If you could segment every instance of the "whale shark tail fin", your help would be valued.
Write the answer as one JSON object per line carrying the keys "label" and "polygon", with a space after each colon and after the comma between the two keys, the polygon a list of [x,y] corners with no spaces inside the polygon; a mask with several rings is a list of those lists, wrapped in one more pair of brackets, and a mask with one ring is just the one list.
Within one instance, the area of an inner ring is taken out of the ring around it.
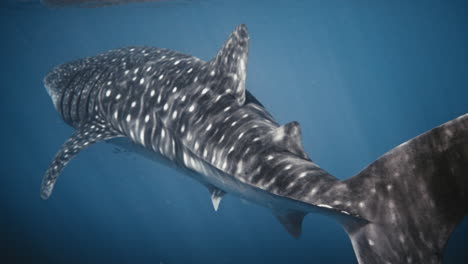
{"label": "whale shark tail fin", "polygon": [[441,263],[443,250],[451,233],[468,212],[468,113],[429,131],[404,143],[385,154],[362,171],[357,175],[341,182],[340,190],[336,189],[334,193],[349,201],[345,209],[367,220],[369,222],[357,222],[341,221],[350,237],[358,259],[360,263]]}

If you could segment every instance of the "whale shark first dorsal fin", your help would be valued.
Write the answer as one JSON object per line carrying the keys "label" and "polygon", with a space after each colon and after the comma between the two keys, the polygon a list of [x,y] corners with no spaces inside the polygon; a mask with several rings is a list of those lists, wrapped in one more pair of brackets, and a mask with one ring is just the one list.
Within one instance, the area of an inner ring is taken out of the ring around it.
{"label": "whale shark first dorsal fin", "polygon": [[264,105],[259,101],[258,100],[256,97],[247,90],[246,91],[246,97],[245,104],[250,104],[248,103],[254,104],[256,105],[264,108]]}
{"label": "whale shark first dorsal fin", "polygon": [[230,89],[240,105],[244,104],[246,97],[245,92],[246,70],[248,50],[249,40],[249,36],[245,25],[242,24],[236,27],[217,54],[210,62],[212,69],[211,74],[221,74],[231,78],[232,82],[224,89]]}
{"label": "whale shark first dorsal fin", "polygon": [[50,164],[44,176],[41,186],[40,194],[42,199],[49,199],[56,181],[63,169],[72,158],[73,158],[82,150],[97,142],[122,136],[108,126],[103,122],[94,120],[82,124],[68,140],[62,145]]}
{"label": "whale shark first dorsal fin", "polygon": [[282,126],[277,128],[269,135],[275,145],[288,151],[304,159],[309,159],[308,155],[304,150],[302,145],[301,130],[299,123],[295,121],[292,121]]}

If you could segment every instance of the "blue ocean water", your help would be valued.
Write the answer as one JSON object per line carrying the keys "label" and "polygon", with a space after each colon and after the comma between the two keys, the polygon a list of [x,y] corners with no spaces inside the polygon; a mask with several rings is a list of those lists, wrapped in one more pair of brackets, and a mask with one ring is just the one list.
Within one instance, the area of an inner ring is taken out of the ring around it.
{"label": "blue ocean water", "polygon": [[[282,124],[294,120],[301,123],[304,147],[315,162],[335,176],[344,179],[352,176],[388,150],[421,133],[468,112],[468,5],[463,1],[299,1],[197,0],[124,5],[101,8],[46,8],[33,1],[9,0],[0,4],[0,23],[2,38],[0,43],[1,107],[2,126],[1,132],[0,223],[1,263],[297,263],[357,263],[349,239],[339,224],[324,216],[309,214],[304,221],[302,237],[298,240],[291,238],[268,210],[228,195],[222,201],[218,212],[213,211],[208,192],[203,186],[174,170],[125,152],[118,151],[110,144],[101,143],[87,149],[68,165],[58,183],[51,199],[44,201],[38,196],[41,179],[50,159],[73,131],[58,116],[42,84],[42,78],[52,67],[65,62],[124,46],[143,45],[170,48],[208,60],[213,56],[236,25],[246,23],[251,37],[248,68],[247,87]],[[445,263],[468,263],[468,219],[465,218],[452,236],[445,251]]]}

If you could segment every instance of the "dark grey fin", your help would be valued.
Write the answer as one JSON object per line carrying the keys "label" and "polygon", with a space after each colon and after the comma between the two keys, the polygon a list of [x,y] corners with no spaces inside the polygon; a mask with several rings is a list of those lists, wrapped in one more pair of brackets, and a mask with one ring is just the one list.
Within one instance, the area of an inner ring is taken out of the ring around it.
{"label": "dark grey fin", "polygon": [[288,151],[304,159],[309,159],[308,155],[304,150],[302,145],[301,130],[299,123],[295,121],[293,121],[275,129],[270,135],[275,145]]}
{"label": "dark grey fin", "polygon": [[274,210],[273,212],[275,216],[288,232],[291,235],[296,239],[300,237],[302,230],[302,223],[304,216],[305,218],[306,213],[298,211],[284,210]]}
{"label": "dark grey fin", "polygon": [[219,74],[223,75],[231,80],[225,89],[231,89],[239,104],[242,105],[245,101],[245,92],[246,70],[248,52],[249,36],[245,25],[242,24],[237,26],[218,53],[210,62],[210,64],[213,70],[212,74]]}
{"label": "dark grey fin", "polygon": [[247,90],[246,91],[246,97],[245,104],[249,104],[250,103],[255,104],[259,106],[264,107],[262,103],[253,95]]}
{"label": "dark grey fin", "polygon": [[206,185],[211,195],[210,197],[211,199],[214,210],[217,211],[222,198],[226,193],[226,192],[212,185],[208,184]]}
{"label": "dark grey fin", "polygon": [[50,164],[42,181],[40,194],[42,199],[49,199],[56,181],[66,164],[82,150],[97,142],[113,138],[123,136],[103,122],[95,121],[91,121],[81,125],[75,132],[61,147]]}
{"label": "dark grey fin", "polygon": [[350,223],[346,221],[341,221],[350,237],[359,262],[368,264],[381,263],[441,263],[443,250],[452,231],[468,212],[468,113],[410,140],[393,149],[374,162],[356,176],[337,184],[336,188],[327,195],[338,201],[346,201],[336,207],[354,213],[370,221],[363,224]]}

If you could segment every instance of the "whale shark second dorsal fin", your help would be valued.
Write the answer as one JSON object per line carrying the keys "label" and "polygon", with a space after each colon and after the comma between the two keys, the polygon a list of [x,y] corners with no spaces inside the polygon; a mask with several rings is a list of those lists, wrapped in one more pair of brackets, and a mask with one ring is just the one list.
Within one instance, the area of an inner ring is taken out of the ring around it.
{"label": "whale shark second dorsal fin", "polygon": [[295,121],[293,121],[275,129],[270,135],[272,140],[275,145],[285,149],[290,152],[304,159],[309,159],[308,155],[304,150],[302,144],[301,133],[301,129],[299,123]]}
{"label": "whale shark second dorsal fin", "polygon": [[249,38],[246,26],[242,24],[236,27],[217,54],[210,62],[212,68],[211,75],[220,74],[224,75],[227,77],[231,78],[231,82],[225,89],[231,89],[231,91],[235,96],[239,104],[244,104],[245,100],[245,90],[246,72]]}
{"label": "whale shark second dorsal fin", "polygon": [[44,176],[41,186],[41,199],[48,199],[51,194],[56,181],[63,169],[71,159],[75,157],[80,151],[97,142],[114,138],[123,136],[101,121],[94,120],[82,124],[75,132],[61,147],[50,164]]}

